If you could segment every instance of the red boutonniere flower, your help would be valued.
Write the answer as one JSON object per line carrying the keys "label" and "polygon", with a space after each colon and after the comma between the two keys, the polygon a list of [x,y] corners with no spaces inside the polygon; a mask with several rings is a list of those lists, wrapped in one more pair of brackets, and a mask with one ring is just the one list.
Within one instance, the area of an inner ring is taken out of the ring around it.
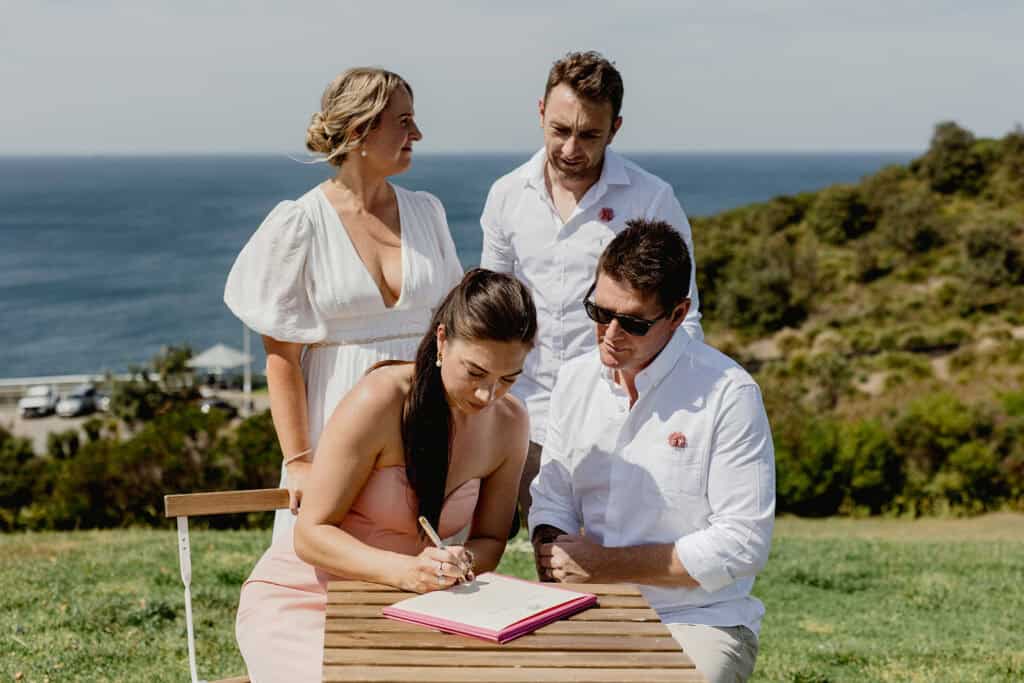
{"label": "red boutonniere flower", "polygon": [[687,445],[687,441],[685,435],[680,432],[674,432],[669,435],[668,440],[669,445],[676,448],[682,448]]}
{"label": "red boutonniere flower", "polygon": [[612,220],[615,216],[613,209],[609,207],[605,207],[600,210],[600,215],[599,213],[600,220],[607,222]]}

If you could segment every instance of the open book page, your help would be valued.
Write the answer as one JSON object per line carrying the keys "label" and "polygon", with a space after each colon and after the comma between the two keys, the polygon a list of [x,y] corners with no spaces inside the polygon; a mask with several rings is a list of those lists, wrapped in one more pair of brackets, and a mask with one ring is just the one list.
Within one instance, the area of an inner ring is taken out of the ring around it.
{"label": "open book page", "polygon": [[498,632],[515,623],[551,608],[581,597],[585,594],[551,586],[524,581],[491,572],[476,576],[476,581],[468,585],[455,585],[448,589],[420,595],[394,604],[393,607],[430,618],[448,620]]}

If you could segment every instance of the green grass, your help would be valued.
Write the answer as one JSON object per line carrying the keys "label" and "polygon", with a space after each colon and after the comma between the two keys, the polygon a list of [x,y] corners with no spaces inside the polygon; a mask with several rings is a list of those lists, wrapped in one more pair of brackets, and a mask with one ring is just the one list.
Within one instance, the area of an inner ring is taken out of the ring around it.
{"label": "green grass", "polygon": [[[848,681],[1007,681],[1024,679],[1024,638],[1018,625],[1024,606],[1024,515],[995,515],[977,520],[929,520],[918,522],[887,520],[780,520],[771,560],[754,589],[767,608],[755,681],[818,683]],[[183,602],[173,530],[166,529],[0,535],[0,653],[0,681],[187,681]],[[239,587],[269,539],[269,531],[193,531],[193,584],[200,676],[210,678],[239,674],[244,668],[234,643],[233,622]],[[524,543],[516,542],[498,570],[532,578],[533,565]]]}

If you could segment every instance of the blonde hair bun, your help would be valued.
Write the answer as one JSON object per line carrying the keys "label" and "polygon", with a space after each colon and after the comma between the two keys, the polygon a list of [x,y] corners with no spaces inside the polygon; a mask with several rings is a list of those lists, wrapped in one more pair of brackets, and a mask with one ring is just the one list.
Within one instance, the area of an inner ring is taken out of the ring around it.
{"label": "blonde hair bun", "polygon": [[321,110],[313,113],[306,134],[306,146],[309,151],[327,156],[325,161],[339,167],[348,153],[361,145],[369,130],[377,125],[378,117],[387,106],[394,91],[400,86],[404,87],[412,98],[412,89],[405,80],[395,73],[375,67],[356,67],[343,72],[325,89],[321,99]]}

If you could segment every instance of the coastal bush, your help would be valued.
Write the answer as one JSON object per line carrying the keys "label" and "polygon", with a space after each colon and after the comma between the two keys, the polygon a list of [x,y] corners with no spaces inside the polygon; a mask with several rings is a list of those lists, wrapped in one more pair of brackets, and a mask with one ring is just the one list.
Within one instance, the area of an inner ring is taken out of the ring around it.
{"label": "coastal bush", "polygon": [[[893,443],[905,461],[907,483],[906,498],[933,499],[944,497],[948,490],[944,484],[929,484],[947,464],[952,454],[967,443],[974,441],[985,442],[992,436],[994,425],[992,416],[980,406],[965,404],[952,394],[944,391],[926,395],[911,402],[893,423],[892,434]],[[960,467],[954,464],[952,472]]]}
{"label": "coastal bush", "polygon": [[38,474],[35,456],[30,440],[13,435],[8,429],[0,426],[0,531],[9,531],[19,526],[19,511],[30,503]]}
{"label": "coastal bush", "polygon": [[861,283],[870,283],[883,277],[892,272],[898,261],[898,256],[894,250],[889,248],[885,236],[878,233],[872,233],[857,241],[853,246],[853,262],[852,276],[855,281]]}
{"label": "coastal bush", "polygon": [[192,372],[187,363],[193,353],[188,345],[167,347],[151,360],[152,370],[145,368],[132,368],[130,380],[114,382],[111,397],[111,413],[129,425],[151,421],[160,415],[192,402],[199,397],[198,389],[194,385]]}
{"label": "coastal bush", "polygon": [[1013,204],[1024,199],[1024,129],[1018,123],[1014,129],[1003,138],[997,166],[989,179],[986,193],[1000,205],[1005,206]]}
{"label": "coastal bush", "polygon": [[842,397],[852,391],[853,385],[853,372],[849,362],[842,353],[834,352],[812,353],[808,358],[808,373],[812,379],[814,389],[812,393],[813,399],[813,405],[817,410],[828,411],[834,409]]}
{"label": "coastal bush", "polygon": [[888,206],[899,201],[905,182],[913,176],[907,167],[902,165],[888,165],[874,174],[863,179],[859,185],[859,191],[860,197],[870,214],[877,216],[884,212]]}
{"label": "coastal bush", "polygon": [[975,147],[975,138],[973,134],[952,121],[944,121],[935,126],[928,152],[911,166],[927,180],[934,191],[945,194],[960,192],[970,195],[976,195],[981,188],[985,170],[983,157]]}
{"label": "coastal bush", "polygon": [[903,193],[900,201],[889,205],[879,220],[879,231],[885,240],[906,255],[919,254],[941,246],[949,240],[951,231],[948,220],[941,213],[939,204],[931,192],[924,188],[917,186]]}
{"label": "coastal bush", "polygon": [[820,191],[805,218],[806,223],[820,240],[830,245],[840,245],[869,231],[874,227],[874,221],[856,186],[846,185],[835,185]]}
{"label": "coastal bush", "polygon": [[717,286],[717,312],[724,323],[754,334],[766,334],[788,327],[798,326],[807,316],[816,271],[814,251],[794,248],[781,234],[765,239],[749,241],[728,264],[724,276]]}
{"label": "coastal bush", "polygon": [[783,429],[775,439],[776,476],[779,512],[791,512],[799,515],[816,517],[834,515],[839,511],[844,495],[844,480],[839,461],[839,449],[840,429],[836,422],[823,418],[805,417],[801,426],[791,430]]}
{"label": "coastal bush", "polygon": [[999,397],[1001,402],[1002,407],[1007,416],[1012,417],[1024,417],[1024,391],[1013,391],[1004,393]]}
{"label": "coastal bush", "polygon": [[839,462],[846,476],[846,495],[849,502],[854,508],[865,508],[873,514],[882,513],[902,490],[904,483],[903,461],[895,447],[889,433],[879,420],[866,420],[843,425],[840,438]]}
{"label": "coastal bush", "polygon": [[[19,528],[50,529],[74,529],[163,524],[162,499],[166,493],[270,487],[276,485],[280,466],[280,452],[268,410],[242,422],[235,430],[227,429],[225,416],[217,410],[204,414],[194,406],[183,406],[154,418],[126,440],[102,437],[85,442],[69,457],[34,457],[20,445],[16,456],[0,461],[0,519],[10,519]],[[245,526],[247,519],[224,517],[214,520],[220,526]],[[0,458],[13,447],[0,443]],[[4,490],[16,492],[4,498]]]}
{"label": "coastal bush", "polygon": [[1001,214],[994,216],[984,216],[967,226],[963,243],[962,277],[974,288],[994,288],[1024,284],[1024,247],[1021,242],[1024,231],[1024,221],[1017,215]]}

